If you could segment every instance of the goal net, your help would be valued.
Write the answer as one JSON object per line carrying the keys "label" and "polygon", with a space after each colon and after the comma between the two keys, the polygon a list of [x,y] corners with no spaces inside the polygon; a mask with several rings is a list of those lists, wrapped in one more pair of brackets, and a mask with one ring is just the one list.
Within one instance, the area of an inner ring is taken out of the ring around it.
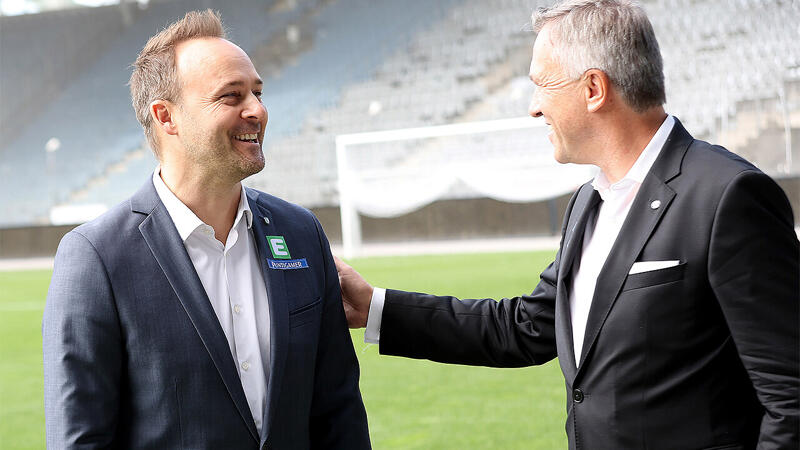
{"label": "goal net", "polygon": [[597,170],[593,166],[560,164],[554,160],[552,145],[547,137],[548,128],[542,121],[528,117],[341,135],[336,138],[339,196],[344,256],[349,258],[360,255],[361,241],[360,215],[389,218],[407,214],[437,200],[464,198],[489,198],[506,202],[534,202],[554,198],[571,192],[592,177]]}

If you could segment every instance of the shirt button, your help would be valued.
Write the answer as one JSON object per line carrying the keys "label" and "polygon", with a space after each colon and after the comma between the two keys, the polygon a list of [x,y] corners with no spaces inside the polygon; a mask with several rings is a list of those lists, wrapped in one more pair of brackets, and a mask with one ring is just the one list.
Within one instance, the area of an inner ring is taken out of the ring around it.
{"label": "shirt button", "polygon": [[241,305],[237,304],[233,306],[234,313],[239,314],[240,314],[242,309]]}
{"label": "shirt button", "polygon": [[577,403],[581,403],[584,399],[584,394],[581,390],[581,389],[576,388],[573,392],[573,400]]}
{"label": "shirt button", "polygon": [[245,361],[243,361],[240,366],[245,371],[247,371],[250,367],[250,366],[249,362]]}

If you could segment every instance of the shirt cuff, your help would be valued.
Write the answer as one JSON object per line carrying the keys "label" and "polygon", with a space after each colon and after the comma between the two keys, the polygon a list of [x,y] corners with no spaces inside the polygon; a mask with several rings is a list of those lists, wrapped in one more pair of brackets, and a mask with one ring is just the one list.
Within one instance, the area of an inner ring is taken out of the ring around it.
{"label": "shirt cuff", "polygon": [[382,315],[385,298],[385,289],[375,287],[373,289],[373,293],[370,305],[364,337],[365,343],[372,344],[379,344]]}

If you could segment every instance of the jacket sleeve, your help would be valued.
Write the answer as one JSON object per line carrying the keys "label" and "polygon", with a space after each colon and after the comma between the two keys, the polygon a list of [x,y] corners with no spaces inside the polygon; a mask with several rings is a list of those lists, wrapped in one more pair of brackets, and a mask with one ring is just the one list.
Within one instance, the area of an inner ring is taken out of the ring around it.
{"label": "jacket sleeve", "polygon": [[314,218],[323,256],[325,287],[322,318],[315,373],[314,391],[310,421],[311,449],[330,449],[335,448],[359,450],[371,448],[366,414],[359,388],[359,366],[345,318],[337,272],[331,254],[328,242],[319,222]]}
{"label": "jacket sleeve", "polygon": [[43,317],[44,402],[45,406],[46,438],[48,448],[95,448],[113,446],[117,422],[119,399],[119,380],[121,371],[120,330],[109,279],[101,259],[92,244],[78,232],[72,231],[63,238],[58,248]]}
{"label": "jacket sleeve", "polygon": [[775,182],[761,172],[745,171],[735,177],[723,193],[715,215],[709,251],[709,279],[722,310],[742,362],[749,375],[764,410],[759,439],[758,449],[798,448],[800,361],[800,342],[798,321],[800,316],[800,252],[794,228],[791,208],[785,194]]}
{"label": "jacket sleeve", "polygon": [[556,280],[559,255],[542,273],[540,282],[530,295],[503,299],[498,302],[492,299],[472,299],[462,300],[448,296],[435,296],[426,294],[387,290],[381,326],[380,353],[449,363],[498,367],[518,367],[542,364],[556,357],[555,329],[554,325]]}
{"label": "jacket sleeve", "polygon": [[[559,249],[554,260],[540,275],[540,281],[531,294],[497,301],[490,299],[474,299],[462,300],[449,296],[435,296],[426,294],[387,290],[382,316],[380,336],[380,353],[449,363],[498,367],[519,367],[543,364],[556,357],[555,316],[556,290],[561,254]],[[578,195],[577,191],[568,204],[561,232],[561,239],[563,244],[569,218]]]}

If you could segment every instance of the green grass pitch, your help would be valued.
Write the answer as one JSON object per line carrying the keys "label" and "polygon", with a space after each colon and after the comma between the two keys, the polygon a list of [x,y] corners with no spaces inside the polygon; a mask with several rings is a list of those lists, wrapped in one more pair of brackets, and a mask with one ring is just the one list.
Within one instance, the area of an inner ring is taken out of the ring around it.
{"label": "green grass pitch", "polygon": [[[361,387],[369,418],[373,447],[379,449],[566,449],[564,384],[557,363],[553,361],[543,366],[523,369],[496,369],[447,365],[378,355],[377,346],[363,344],[363,329],[351,332],[361,366]],[[0,449],[44,448],[41,347],[41,316],[50,276],[50,271],[0,272],[0,434]],[[517,253],[373,258],[356,260],[351,263],[370,281],[377,286],[475,298],[512,296],[530,292],[538,281],[538,274],[553,257],[553,251]]]}

